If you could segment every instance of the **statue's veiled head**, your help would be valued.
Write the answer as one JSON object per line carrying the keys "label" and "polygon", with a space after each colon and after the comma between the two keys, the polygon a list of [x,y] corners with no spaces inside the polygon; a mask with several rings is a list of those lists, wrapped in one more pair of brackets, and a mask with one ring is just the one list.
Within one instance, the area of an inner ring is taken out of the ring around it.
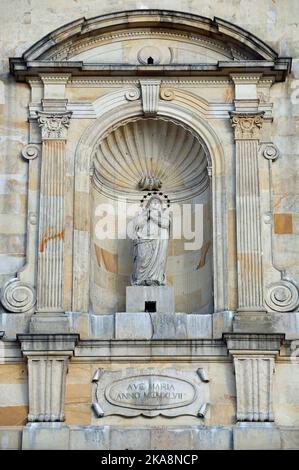
{"label": "statue's veiled head", "polygon": [[159,197],[153,196],[148,202],[146,206],[147,209],[152,210],[162,211],[162,202]]}

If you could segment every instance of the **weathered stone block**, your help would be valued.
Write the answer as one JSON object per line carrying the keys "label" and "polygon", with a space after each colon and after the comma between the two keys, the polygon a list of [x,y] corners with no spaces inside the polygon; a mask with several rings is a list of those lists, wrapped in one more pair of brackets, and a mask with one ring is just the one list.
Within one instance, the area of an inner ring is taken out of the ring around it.
{"label": "weathered stone block", "polygon": [[187,329],[187,325],[186,314],[182,313],[169,314],[165,313],[152,313],[151,315],[153,326],[153,339],[186,339],[188,334]]}
{"label": "weathered stone block", "polygon": [[281,448],[281,442],[280,431],[274,424],[270,423],[261,423],[257,424],[247,423],[239,423],[234,427],[233,432],[234,450],[276,450]]}
{"label": "weathered stone block", "polygon": [[217,312],[213,313],[212,317],[213,325],[213,339],[220,339],[222,338],[222,334],[225,333],[232,332],[232,327],[234,315],[234,312],[230,311],[224,311],[222,312]]}
{"label": "weathered stone block", "polygon": [[149,313],[129,313],[126,312],[122,313],[115,313],[115,339],[151,339],[153,332],[151,320]]}
{"label": "weathered stone block", "polygon": [[22,432],[23,428],[21,427],[11,427],[3,426],[5,427],[0,427],[0,449],[3,450],[20,450],[21,448],[22,436]]}
{"label": "weathered stone block", "polygon": [[110,450],[145,450],[150,449],[151,445],[151,433],[150,428],[136,428],[132,429],[128,428],[120,428],[111,427],[110,432]]}
{"label": "weathered stone block", "polygon": [[153,326],[153,339],[197,339],[212,338],[212,315],[189,314],[183,313],[168,314],[158,313],[152,313],[151,315]]}
{"label": "weathered stone block", "polygon": [[168,427],[168,430],[161,426],[160,428],[156,427],[151,429],[151,450],[189,450],[192,446],[192,432],[191,428],[179,428],[177,429]]}
{"label": "weathered stone block", "polygon": [[94,338],[101,339],[114,339],[114,325],[115,319],[113,314],[109,314],[107,315],[90,315],[90,323],[89,328],[90,336]]}
{"label": "weathered stone block", "polygon": [[29,325],[29,333],[41,334],[46,333],[51,334],[68,333],[71,331],[69,319],[67,315],[61,314],[58,315],[37,313],[37,314],[32,316]]}
{"label": "weathered stone block", "polygon": [[197,428],[193,429],[193,449],[202,450],[227,450],[232,449],[233,445],[233,437],[232,428],[228,427],[220,426],[202,426]]}
{"label": "weathered stone block", "polygon": [[100,426],[102,427],[94,426],[80,426],[76,427],[72,427],[70,430],[70,450],[104,450],[109,449],[109,426]]}
{"label": "weathered stone block", "polygon": [[69,428],[65,424],[59,423],[32,423],[25,426],[23,430],[22,446],[22,450],[65,450],[69,448]]}
{"label": "weathered stone block", "polygon": [[299,448],[299,428],[297,427],[281,427],[280,429],[281,441],[281,445],[282,449],[287,450],[291,450],[293,449],[298,450]]}
{"label": "weathered stone block", "polygon": [[209,314],[186,314],[187,328],[187,339],[199,339],[212,338],[212,321],[213,315]]}

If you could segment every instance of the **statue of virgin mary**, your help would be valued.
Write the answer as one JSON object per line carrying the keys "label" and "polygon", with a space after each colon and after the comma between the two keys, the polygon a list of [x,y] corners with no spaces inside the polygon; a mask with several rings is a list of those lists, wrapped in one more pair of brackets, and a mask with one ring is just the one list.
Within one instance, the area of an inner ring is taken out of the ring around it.
{"label": "statue of virgin mary", "polygon": [[153,195],[149,200],[145,208],[133,221],[134,232],[133,244],[134,268],[131,280],[131,285],[150,286],[163,286],[166,282],[165,276],[167,257],[170,229],[170,219],[168,211],[164,209],[162,202],[158,196]]}

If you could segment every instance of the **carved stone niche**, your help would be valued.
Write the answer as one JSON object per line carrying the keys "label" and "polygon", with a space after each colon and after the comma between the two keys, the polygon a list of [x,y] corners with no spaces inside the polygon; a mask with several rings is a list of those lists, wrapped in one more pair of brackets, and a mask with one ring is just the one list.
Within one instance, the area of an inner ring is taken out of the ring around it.
{"label": "carved stone niche", "polygon": [[274,422],[272,389],[273,387],[273,376],[275,365],[275,357],[279,351],[281,342],[285,335],[277,334],[236,334],[224,334],[230,354],[233,356],[235,370],[237,399],[237,420],[251,422]]}
{"label": "carved stone niche", "polygon": [[130,369],[111,371],[106,371],[102,369],[97,369],[92,380],[95,385],[93,392],[93,408],[97,417],[112,415],[119,415],[129,417],[143,416],[150,417],[160,416],[171,417],[186,415],[195,416],[203,419],[208,411],[209,399],[209,380],[204,369],[190,370],[181,370],[169,368],[165,369],[150,369],[142,370]]}

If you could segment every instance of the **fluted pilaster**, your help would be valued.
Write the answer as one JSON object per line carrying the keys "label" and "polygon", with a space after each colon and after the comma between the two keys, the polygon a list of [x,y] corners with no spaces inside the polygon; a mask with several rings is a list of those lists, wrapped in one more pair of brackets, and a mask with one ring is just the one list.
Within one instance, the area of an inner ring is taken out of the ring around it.
{"label": "fluted pilaster", "polygon": [[258,146],[260,131],[263,120],[263,113],[250,114],[248,113],[231,113],[232,125],[235,131],[236,153],[236,215],[237,237],[238,301],[238,311],[256,311],[263,310],[262,267],[261,230],[260,209],[260,195],[258,173]]}
{"label": "fluted pilaster", "polygon": [[48,113],[40,112],[38,117],[43,139],[42,146],[42,156],[40,198],[39,236],[38,259],[37,307],[37,312],[60,312],[64,311],[63,293],[64,283],[64,240],[65,218],[64,212],[65,172],[65,157],[66,133],[70,118],[70,113]]}
{"label": "fluted pilaster", "polygon": [[253,357],[234,356],[234,361],[237,391],[237,421],[244,421],[254,422],[265,421],[274,421],[273,409],[272,386],[272,380],[274,369],[274,357],[265,357],[261,356]]}
{"label": "fluted pilaster", "polygon": [[44,422],[64,421],[64,409],[65,387],[68,360],[67,356],[61,357],[28,357],[28,364],[29,386],[29,408],[28,421],[33,422],[37,421]]}

